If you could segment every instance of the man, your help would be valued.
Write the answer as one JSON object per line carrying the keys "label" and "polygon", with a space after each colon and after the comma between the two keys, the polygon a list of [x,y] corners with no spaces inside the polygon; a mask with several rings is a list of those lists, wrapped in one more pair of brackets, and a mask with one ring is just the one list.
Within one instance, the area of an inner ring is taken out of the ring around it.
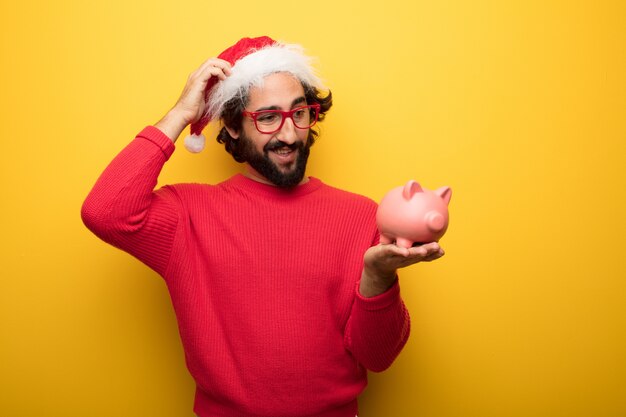
{"label": "man", "polygon": [[[406,250],[393,244],[380,245],[375,222],[376,203],[367,198],[336,189],[304,174],[308,155],[316,134],[312,129],[333,103],[330,92],[325,93],[301,48],[262,38],[244,39],[192,72],[178,102],[159,122],[144,129],[106,168],[83,205],[82,216],[86,225],[102,239],[134,255],[163,276],[168,287],[178,322],[188,367],[197,384],[194,411],[201,417],[295,417],[299,416],[354,417],[357,412],[357,397],[366,386],[366,370],[381,371],[391,365],[409,336],[409,316],[401,299],[395,270],[415,263],[437,259],[444,253],[435,242]],[[245,172],[216,185],[177,184],[154,191],[160,170],[174,151],[174,143],[188,124],[193,134],[185,140],[188,148],[197,151],[203,147],[202,129],[211,120],[220,119],[224,125],[218,137],[235,159],[244,163]]]}

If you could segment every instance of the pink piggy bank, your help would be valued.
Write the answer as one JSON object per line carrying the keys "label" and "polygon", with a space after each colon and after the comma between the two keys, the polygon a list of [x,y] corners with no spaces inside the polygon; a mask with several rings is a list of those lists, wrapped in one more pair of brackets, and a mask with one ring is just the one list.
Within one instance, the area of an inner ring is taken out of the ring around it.
{"label": "pink piggy bank", "polygon": [[380,234],[380,243],[395,243],[399,246],[407,248],[412,246],[439,240],[447,230],[449,217],[448,208],[451,196],[451,187],[442,187],[432,191],[422,188],[417,182],[410,180],[403,186],[392,189],[384,196],[377,210],[376,219]]}

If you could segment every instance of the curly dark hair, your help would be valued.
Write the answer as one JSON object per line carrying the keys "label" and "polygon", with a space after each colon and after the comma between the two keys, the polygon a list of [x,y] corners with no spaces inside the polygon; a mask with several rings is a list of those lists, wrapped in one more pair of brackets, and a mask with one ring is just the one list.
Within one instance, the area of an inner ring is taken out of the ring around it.
{"label": "curly dark hair", "polygon": [[[247,103],[247,97],[243,100],[238,96],[225,103],[222,115],[222,120],[224,125],[235,131],[240,131],[242,127],[243,112]],[[317,104],[321,105],[318,120],[318,122],[324,121],[325,113],[332,107],[332,92],[329,90],[327,95],[323,96],[321,92],[316,88],[302,83],[304,90],[307,104]],[[223,143],[227,152],[230,153],[237,162],[245,162],[245,161],[238,148],[240,141],[233,138],[228,132],[226,127],[222,127],[216,138],[219,143]],[[312,146],[319,133],[315,130],[310,128],[308,136],[308,143]]]}

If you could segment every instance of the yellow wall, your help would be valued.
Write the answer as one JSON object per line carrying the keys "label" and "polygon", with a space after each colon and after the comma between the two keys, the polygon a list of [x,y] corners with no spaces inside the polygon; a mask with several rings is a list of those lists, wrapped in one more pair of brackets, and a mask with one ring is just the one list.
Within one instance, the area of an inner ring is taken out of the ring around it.
{"label": "yellow wall", "polygon": [[[447,257],[435,263],[417,266],[402,273],[403,294],[413,316],[412,339],[390,371],[374,376],[361,400],[363,417],[557,417],[614,417],[626,415],[626,268],[625,264],[626,8],[621,1],[414,1],[359,2],[320,0],[315,2],[203,1],[58,1],[2,2],[0,9],[1,53],[1,171],[0,416],[192,416],[193,384],[186,371],[176,325],[164,284],[155,274],[129,256],[100,242],[83,227],[78,213],[83,199],[105,164],[145,125],[155,122],[176,101],[189,71],[242,36],[266,34],[303,45],[320,60],[319,68],[335,96],[335,104],[315,145],[309,173],[337,186],[380,199],[387,190],[413,177],[427,187],[452,186],[451,227],[442,241]],[[160,182],[194,181],[218,182],[239,169],[219,146],[213,142],[199,157],[179,150],[166,167]]]}

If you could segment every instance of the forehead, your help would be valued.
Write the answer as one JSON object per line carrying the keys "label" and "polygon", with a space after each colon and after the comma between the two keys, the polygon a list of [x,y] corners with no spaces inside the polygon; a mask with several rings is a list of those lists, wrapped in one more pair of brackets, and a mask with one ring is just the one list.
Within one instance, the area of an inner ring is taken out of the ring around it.
{"label": "forehead", "polygon": [[304,96],[304,89],[301,82],[295,77],[289,73],[283,72],[278,72],[266,76],[261,84],[250,87],[249,93],[248,108],[255,108],[271,106],[276,106],[282,108],[289,108],[294,100]]}

